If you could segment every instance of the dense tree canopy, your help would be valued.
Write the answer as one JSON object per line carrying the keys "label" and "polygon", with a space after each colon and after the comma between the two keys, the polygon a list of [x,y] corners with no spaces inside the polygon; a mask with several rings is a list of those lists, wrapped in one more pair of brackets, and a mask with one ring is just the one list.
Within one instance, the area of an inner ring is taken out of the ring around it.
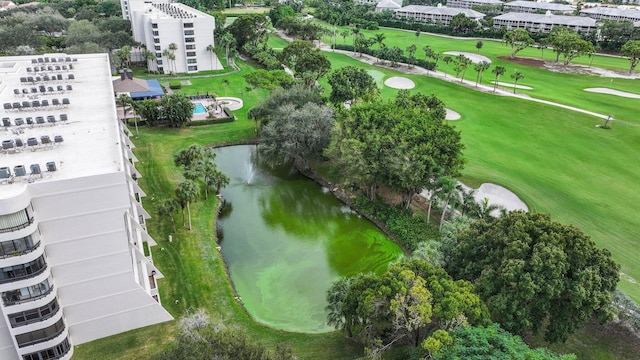
{"label": "dense tree canopy", "polygon": [[294,78],[283,70],[265,70],[261,69],[244,75],[245,81],[253,88],[260,88],[271,91],[277,88],[282,88],[286,89],[291,87],[295,82]]}
{"label": "dense tree canopy", "polygon": [[591,55],[594,51],[593,44],[585,40],[576,32],[564,26],[555,26],[549,34],[548,38],[549,44],[551,44],[556,54],[556,61],[559,61],[560,54],[562,55],[564,65],[568,65],[573,59],[583,55]]}
{"label": "dense tree canopy", "polygon": [[542,360],[571,360],[575,359],[575,355],[557,355],[544,348],[531,349],[520,337],[513,335],[501,328],[497,323],[487,327],[479,326],[465,326],[459,327],[449,333],[451,341],[448,345],[442,347],[438,353],[432,358],[436,360],[479,359],[508,360],[527,360],[531,359]]}
{"label": "dense tree canopy", "polygon": [[357,100],[361,99],[368,100],[379,99],[380,93],[375,81],[372,76],[368,74],[366,70],[353,66],[346,66],[333,71],[328,77],[328,82],[331,86],[331,92],[329,100],[335,104],[340,104],[349,100]]}
{"label": "dense tree canopy", "polygon": [[240,50],[246,44],[256,45],[263,43],[267,39],[269,20],[266,16],[259,14],[240,15],[228,28],[230,32],[236,40],[237,46]]}
{"label": "dense tree canopy", "polygon": [[193,114],[193,110],[195,106],[192,102],[183,95],[173,93],[175,94],[170,94],[163,97],[161,103],[162,108],[161,111],[161,118],[168,122],[171,127],[182,127],[191,121]]}
{"label": "dense tree canopy", "polygon": [[621,50],[622,55],[628,57],[630,61],[630,68],[629,72],[632,73],[640,60],[640,40],[630,40],[622,46],[622,52]]}
{"label": "dense tree canopy", "polygon": [[453,250],[447,269],[454,277],[474,281],[478,294],[486,301],[494,320],[510,331],[521,334],[527,331],[539,332],[546,322],[545,339],[550,342],[563,341],[593,315],[604,321],[610,317],[611,293],[616,287],[619,277],[619,266],[612,259],[608,249],[598,249],[590,238],[577,228],[551,221],[550,216],[543,214],[531,214],[518,211],[509,213],[489,223],[480,221],[473,222],[468,230],[458,236],[458,244]]}
{"label": "dense tree canopy", "polygon": [[275,89],[268,97],[264,99],[256,106],[249,110],[248,117],[265,125],[272,119],[277,108],[283,105],[294,105],[295,108],[300,108],[309,103],[320,105],[324,104],[323,100],[315,89],[309,89],[299,85],[295,85],[289,89]]}
{"label": "dense tree canopy", "polygon": [[321,50],[314,48],[310,42],[299,40],[295,40],[285,47],[280,55],[280,59],[282,63],[292,70],[297,78],[301,79],[307,87],[314,85],[316,81],[326,74],[331,69],[331,65],[329,61]]}
{"label": "dense tree canopy", "polygon": [[444,175],[457,175],[463,164],[460,134],[452,127],[444,121],[444,106],[435,96],[428,97],[420,94],[410,96],[405,92],[400,92],[396,102],[366,104],[354,106],[348,111],[342,112],[328,152],[338,168],[346,175],[347,180],[360,185],[364,188],[371,199],[375,199],[377,184],[385,184],[402,194],[404,206],[408,207],[414,194],[425,188],[436,177]]}
{"label": "dense tree canopy", "polygon": [[369,348],[384,348],[394,343],[418,347],[437,330],[449,331],[463,324],[485,324],[489,321],[486,307],[477,295],[473,293],[473,286],[465,281],[455,281],[442,269],[436,269],[425,261],[413,260],[393,265],[383,275],[362,274],[352,279],[341,279],[335,282],[328,291],[328,320],[330,324],[342,329]]}
{"label": "dense tree canopy", "polygon": [[504,34],[503,38],[503,42],[507,45],[511,47],[511,52],[510,57],[513,58],[517,55],[518,52],[533,44],[534,40],[530,36],[527,30],[520,28],[516,28],[516,29],[508,31]]}

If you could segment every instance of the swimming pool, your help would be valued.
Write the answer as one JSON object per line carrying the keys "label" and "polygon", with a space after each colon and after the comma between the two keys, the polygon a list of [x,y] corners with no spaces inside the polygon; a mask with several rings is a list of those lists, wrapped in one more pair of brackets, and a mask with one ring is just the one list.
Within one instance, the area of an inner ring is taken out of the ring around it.
{"label": "swimming pool", "polygon": [[201,103],[194,103],[195,107],[193,111],[193,114],[197,114],[206,113],[207,111],[203,104]]}

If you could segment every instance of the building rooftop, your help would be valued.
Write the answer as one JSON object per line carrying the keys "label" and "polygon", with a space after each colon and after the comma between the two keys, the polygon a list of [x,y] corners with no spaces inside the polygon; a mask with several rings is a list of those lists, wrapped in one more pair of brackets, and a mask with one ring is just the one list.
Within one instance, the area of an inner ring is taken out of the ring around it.
{"label": "building rooftop", "polygon": [[541,23],[558,25],[592,27],[596,25],[596,21],[592,18],[575,16],[555,15],[549,13],[545,14],[521,13],[511,12],[498,16],[494,17],[494,20],[521,21],[525,21],[535,23]]}
{"label": "building rooftop", "polygon": [[504,2],[500,0],[468,0],[469,2],[487,4],[504,4]]}
{"label": "building rooftop", "polygon": [[178,19],[201,18],[211,17],[211,16],[192,8],[185,5],[179,3],[159,2],[153,2],[145,7],[145,13],[151,14],[157,18],[173,18]]}
{"label": "building rooftop", "polygon": [[464,13],[467,17],[474,18],[480,18],[486,15],[470,9],[454,8],[449,8],[445,6],[437,6],[409,5],[396,10],[396,12],[407,12],[411,13],[432,14],[447,15],[454,16],[460,13]]}
{"label": "building rooftop", "polygon": [[504,4],[507,7],[521,7],[535,9],[554,11],[562,11],[567,12],[574,11],[575,7],[573,6],[561,4],[542,2],[526,1],[516,0],[518,1],[508,2]]}
{"label": "building rooftop", "polygon": [[402,1],[400,0],[383,0],[379,1],[376,7],[379,8],[401,8],[402,6]]}
{"label": "building rooftop", "polygon": [[612,7],[607,7],[598,6],[590,8],[583,9],[579,12],[586,14],[598,14],[602,15],[615,16],[635,18],[640,18],[640,10],[634,9],[627,9]]}
{"label": "building rooftop", "polygon": [[[1,117],[0,140],[3,146],[0,155],[0,198],[10,197],[22,191],[27,183],[61,180],[113,172],[122,171],[123,159],[113,90],[107,54],[90,54],[82,55],[48,54],[35,56],[0,57],[0,89]],[[42,175],[32,175],[32,164],[38,164]],[[16,168],[20,172],[20,166],[24,166],[25,176],[16,176]],[[6,170],[10,171],[11,177],[6,179]],[[48,163],[55,164],[55,171],[47,171],[54,169]]]}

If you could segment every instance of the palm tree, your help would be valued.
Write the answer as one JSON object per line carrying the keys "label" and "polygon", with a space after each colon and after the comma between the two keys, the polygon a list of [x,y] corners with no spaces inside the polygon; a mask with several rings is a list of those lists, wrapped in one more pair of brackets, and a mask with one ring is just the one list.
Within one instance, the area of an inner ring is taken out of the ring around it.
{"label": "palm tree", "polygon": [[410,69],[413,65],[415,61],[415,53],[417,49],[416,45],[414,44],[413,44],[406,48],[406,49],[409,55],[408,57]]}
{"label": "palm tree", "polygon": [[381,48],[386,45],[384,45],[384,41],[386,38],[385,34],[383,33],[376,33],[373,39],[375,44],[378,44],[378,48]]}
{"label": "palm tree", "polygon": [[[444,56],[442,60],[445,62],[447,69],[448,72],[448,66],[453,60],[454,59],[450,56]],[[447,72],[445,72],[445,79],[447,76]]]}
{"label": "palm tree", "polygon": [[171,73],[171,69],[170,58],[172,56],[171,52],[167,49],[166,49],[162,51],[162,56],[165,60],[168,63],[166,64],[168,67],[169,73]]}
{"label": "palm tree", "polygon": [[500,76],[504,74],[506,72],[506,68],[502,66],[496,66],[492,71],[493,74],[495,74],[494,88],[493,90],[495,93]]}
{"label": "palm tree", "polygon": [[177,73],[177,70],[175,60],[176,59],[175,52],[178,49],[177,44],[173,43],[170,43],[168,47],[168,48],[170,52],[169,61],[170,59],[173,66],[173,73]]}
{"label": "palm tree", "polygon": [[198,186],[194,181],[190,180],[186,180],[179,184],[175,190],[176,196],[182,207],[183,211],[186,205],[188,217],[189,231],[192,231],[192,226],[190,210],[190,203],[196,200],[198,193]]}
{"label": "palm tree", "polygon": [[465,73],[468,66],[471,62],[471,60],[465,56],[463,55],[459,55],[457,59],[457,63],[455,68],[456,74],[456,76],[459,76],[461,72],[462,74],[460,82],[462,83],[463,82]]}
{"label": "palm tree", "polygon": [[225,58],[227,65],[229,62],[229,55],[230,47],[235,45],[236,41],[236,40],[230,32],[226,32],[220,39],[219,41],[220,45],[221,46],[225,48]]}
{"label": "palm tree", "polygon": [[457,181],[453,178],[446,176],[440,178],[440,183],[441,193],[445,201],[442,210],[439,229],[441,231],[445,216],[450,203],[455,197],[458,187]]}
{"label": "palm tree", "polygon": [[174,218],[174,214],[180,205],[176,199],[172,198],[168,199],[162,199],[158,207],[158,214],[161,216],[169,216],[171,221],[173,233],[176,233],[176,227]]}
{"label": "palm tree", "polygon": [[358,27],[354,27],[352,30],[353,40],[352,38],[353,42],[354,51],[355,51],[356,45],[356,39],[357,37],[360,33],[360,29]]}
{"label": "palm tree", "polygon": [[327,300],[328,304],[325,309],[327,312],[327,324],[333,326],[337,329],[342,329],[347,332],[347,336],[351,338],[353,336],[351,327],[352,327],[353,320],[347,315],[343,308],[351,286],[353,282],[352,278],[342,277],[333,282],[327,293]]}
{"label": "palm tree", "polygon": [[215,46],[212,44],[211,44],[207,46],[206,49],[210,54],[211,62],[213,66],[214,64],[214,69],[212,70],[218,70],[217,68],[217,64],[215,61],[214,63]]}
{"label": "palm tree", "polygon": [[221,81],[224,86],[225,90],[225,98],[227,95],[227,86],[229,85],[229,81],[228,79],[224,79]]}
{"label": "palm tree", "polygon": [[216,168],[210,175],[208,179],[208,184],[212,186],[215,186],[216,190],[216,194],[220,194],[221,188],[226,187],[230,182],[230,178],[224,173],[218,169]]}
{"label": "palm tree", "polygon": [[511,73],[511,78],[514,79],[514,85],[513,90],[514,94],[516,93],[517,83],[519,80],[524,78],[524,75],[520,72],[517,71],[512,74]]}
{"label": "palm tree", "polygon": [[486,61],[481,61],[480,64],[481,65],[480,72],[480,76],[479,81],[482,82],[483,76],[483,72],[489,69],[490,67],[490,63]]}
{"label": "palm tree", "polygon": [[122,120],[126,122],[127,117],[126,114],[127,110],[126,106],[130,104],[131,102],[131,97],[127,94],[123,93],[119,95],[118,96],[116,100],[118,105],[122,107],[123,112],[123,116]]}
{"label": "palm tree", "polygon": [[346,38],[349,34],[349,31],[345,30],[341,32],[340,35],[343,39],[343,45],[346,45]]}
{"label": "palm tree", "polygon": [[481,219],[485,220],[493,218],[492,213],[495,210],[501,210],[503,213],[505,210],[503,206],[495,204],[489,204],[489,199],[485,197],[482,202],[479,203],[476,209],[476,216]]}
{"label": "palm tree", "polygon": [[156,58],[155,54],[152,51],[145,48],[141,52],[142,57],[144,58],[147,64],[147,71],[149,71],[151,67],[151,61],[154,61]]}

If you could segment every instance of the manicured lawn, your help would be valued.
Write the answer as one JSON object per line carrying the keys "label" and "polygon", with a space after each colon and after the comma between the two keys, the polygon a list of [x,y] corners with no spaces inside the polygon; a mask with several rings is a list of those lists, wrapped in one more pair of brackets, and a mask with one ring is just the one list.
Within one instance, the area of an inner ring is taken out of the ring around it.
{"label": "manicured lawn", "polygon": [[[451,108],[462,115],[462,119],[454,123],[461,132],[465,147],[466,166],[463,175],[464,182],[476,184],[487,181],[504,185],[518,194],[533,211],[549,212],[555,220],[576,225],[592,236],[600,246],[609,248],[625,274],[640,280],[640,262],[638,258],[636,234],[640,228],[640,219],[633,211],[640,202],[640,168],[635,166],[640,135],[639,121],[635,113],[640,101],[583,92],[582,87],[610,87],[640,93],[637,81],[615,79],[613,86],[606,86],[608,79],[551,73],[539,69],[518,67],[526,76],[521,83],[534,87],[530,95],[616,115],[612,131],[594,128],[601,120],[590,116],[525,100],[482,93],[447,82],[418,75],[405,75],[396,71],[366,65],[341,54],[327,53],[334,68],[352,64],[378,72],[376,78],[385,79],[391,76],[407,76],[416,83],[416,91],[436,94]],[[236,301],[220,255],[215,248],[213,211],[217,200],[199,201],[192,206],[194,230],[189,232],[182,228],[179,213],[176,219],[179,229],[169,244],[170,225],[168,220],[157,216],[156,208],[160,199],[171,194],[182,175],[172,162],[173,153],[193,143],[210,144],[253,139],[254,123],[246,118],[246,111],[267,93],[261,90],[247,91],[242,74],[253,70],[249,65],[237,60],[243,71],[229,76],[190,79],[192,85],[183,87],[182,92],[189,95],[207,92],[244,98],[245,107],[235,112],[239,120],[233,123],[182,129],[142,129],[135,151],[140,161],[136,166],[144,176],[140,181],[148,196],[142,201],[153,217],[149,222],[150,233],[159,244],[153,251],[155,263],[166,277],[158,282],[163,304],[176,317],[203,306],[213,316],[247,330],[252,337],[268,344],[288,343],[301,359],[354,359],[362,354],[361,348],[346,340],[337,332],[319,335],[295,334],[274,330],[254,323]],[[175,329],[175,322],[132,331],[79,346],[74,359],[118,359],[143,358],[172,339]],[[463,40],[469,44],[463,46],[452,40],[437,38],[438,50],[475,51],[475,40]],[[598,350],[580,352],[591,358],[610,357],[613,346],[598,343]],[[640,287],[625,279],[619,286],[636,301],[640,301]],[[491,52],[508,55],[507,47],[486,41],[481,53],[491,57]],[[591,343],[594,335],[586,332],[570,341]],[[384,87],[381,94],[390,99],[398,91]],[[415,36],[409,32],[403,47],[410,45]],[[418,39],[437,39],[423,34]],[[475,78],[475,74],[469,71],[466,78]],[[226,90],[222,79],[230,80]],[[489,81],[491,77],[487,72],[484,80]],[[574,349],[570,346],[559,350]]]}

